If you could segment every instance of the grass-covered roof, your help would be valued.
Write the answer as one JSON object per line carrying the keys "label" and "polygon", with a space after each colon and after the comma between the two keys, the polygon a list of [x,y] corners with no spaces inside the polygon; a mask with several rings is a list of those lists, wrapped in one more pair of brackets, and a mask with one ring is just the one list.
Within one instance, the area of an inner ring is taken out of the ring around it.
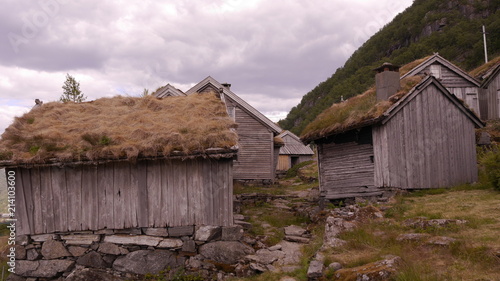
{"label": "grass-covered roof", "polygon": [[206,156],[217,151],[232,152],[237,144],[237,134],[232,130],[236,125],[227,115],[224,103],[213,94],[203,94],[184,97],[171,97],[160,99],[152,96],[140,97],[124,97],[102,98],[94,101],[82,103],[69,103],[51,102],[34,109],[20,117],[15,118],[14,122],[5,130],[0,141],[0,165],[28,163],[38,163],[92,161],[108,159],[122,159],[133,160],[143,157]]}
{"label": "grass-covered roof", "polygon": [[300,138],[306,142],[336,134],[377,123],[383,117],[383,113],[387,110],[395,103],[407,94],[414,86],[420,82],[422,78],[417,76],[401,79],[401,90],[389,98],[389,100],[377,101],[375,87],[371,88],[362,94],[351,98],[343,102],[334,104],[321,113],[318,117],[305,128]]}

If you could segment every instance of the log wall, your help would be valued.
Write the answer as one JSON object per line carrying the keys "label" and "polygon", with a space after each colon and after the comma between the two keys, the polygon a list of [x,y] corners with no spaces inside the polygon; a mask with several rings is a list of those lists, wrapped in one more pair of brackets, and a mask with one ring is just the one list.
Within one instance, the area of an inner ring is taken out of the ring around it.
{"label": "log wall", "polygon": [[233,223],[232,182],[232,159],[215,160],[205,159],[183,160],[154,160],[140,161],[135,164],[127,162],[114,162],[98,165],[84,165],[60,168],[56,166],[32,168],[28,169],[24,168],[6,169],[16,171],[16,216],[18,220],[17,231],[18,235],[74,231],[109,229],[123,229],[139,227],[169,227],[191,225],[210,225],[229,226]]}
{"label": "log wall", "polygon": [[354,197],[361,196],[372,196],[381,194],[381,191],[374,186],[374,180],[373,145],[371,144],[358,144],[357,142],[335,143],[324,143],[318,144],[318,157],[320,181],[320,189],[321,195],[327,199],[333,199]]}

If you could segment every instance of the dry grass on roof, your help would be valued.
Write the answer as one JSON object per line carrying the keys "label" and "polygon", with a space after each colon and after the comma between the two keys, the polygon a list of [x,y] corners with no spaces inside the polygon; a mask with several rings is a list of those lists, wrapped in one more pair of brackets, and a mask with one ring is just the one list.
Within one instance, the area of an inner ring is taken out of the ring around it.
{"label": "dry grass on roof", "polygon": [[404,75],[431,57],[432,56],[428,56],[423,58],[415,60],[402,66],[399,71],[400,72],[400,76],[402,76]]}
{"label": "dry grass on roof", "polygon": [[353,129],[373,124],[379,120],[387,109],[407,94],[414,86],[420,82],[422,78],[417,76],[401,79],[401,90],[392,96],[388,100],[376,102],[376,91],[374,86],[362,94],[351,98],[341,103],[334,104],[329,108],[324,111],[312,122],[305,128],[301,136],[302,139],[307,142],[334,134],[341,133]]}
{"label": "dry grass on roof", "polygon": [[203,94],[184,97],[171,97],[160,99],[150,96],[138,98],[134,97],[123,97],[105,98],[83,103],[67,103],[53,102],[45,104],[16,119],[5,131],[0,142],[0,160],[10,160],[15,163],[43,163],[48,160],[52,161],[69,162],[81,160],[95,160],[125,158],[132,160],[138,157],[154,157],[163,156],[167,157],[173,153],[188,155],[203,153],[210,148],[219,148],[228,149],[237,144],[237,135],[229,128],[237,126],[227,115],[224,104],[212,94]]}
{"label": "dry grass on roof", "polygon": [[498,63],[500,63],[500,56],[495,57],[495,58],[471,71],[469,74],[473,77],[480,77],[484,75],[487,71]]}

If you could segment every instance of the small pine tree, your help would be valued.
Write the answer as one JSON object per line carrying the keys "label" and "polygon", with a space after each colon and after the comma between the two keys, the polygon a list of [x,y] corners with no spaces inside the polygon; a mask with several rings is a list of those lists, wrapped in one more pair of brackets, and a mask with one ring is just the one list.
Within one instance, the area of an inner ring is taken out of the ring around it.
{"label": "small pine tree", "polygon": [[68,74],[66,76],[66,81],[65,81],[63,86],[62,87],[64,91],[60,98],[61,103],[62,102],[66,102],[70,101],[78,103],[82,102],[86,100],[86,96],[81,92],[79,82],[76,81],[75,78]]}

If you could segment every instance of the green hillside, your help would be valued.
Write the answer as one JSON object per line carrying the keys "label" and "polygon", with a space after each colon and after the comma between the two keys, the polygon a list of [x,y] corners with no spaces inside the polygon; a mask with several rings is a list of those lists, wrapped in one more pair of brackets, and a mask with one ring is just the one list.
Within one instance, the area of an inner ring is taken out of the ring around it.
{"label": "green hillside", "polygon": [[336,102],[340,101],[341,97],[348,98],[361,93],[374,83],[374,74],[373,69],[386,61],[401,65],[437,52],[442,56],[466,70],[470,70],[484,63],[482,25],[485,25],[488,35],[488,49],[490,58],[500,54],[500,0],[495,0],[415,0],[411,6],[397,16],[393,20],[361,46],[346,62],[344,66],[340,68],[329,78],[317,86],[303,97],[299,105],[293,108],[285,119],[279,121],[279,125],[300,135],[305,126],[313,120],[322,111]]}

